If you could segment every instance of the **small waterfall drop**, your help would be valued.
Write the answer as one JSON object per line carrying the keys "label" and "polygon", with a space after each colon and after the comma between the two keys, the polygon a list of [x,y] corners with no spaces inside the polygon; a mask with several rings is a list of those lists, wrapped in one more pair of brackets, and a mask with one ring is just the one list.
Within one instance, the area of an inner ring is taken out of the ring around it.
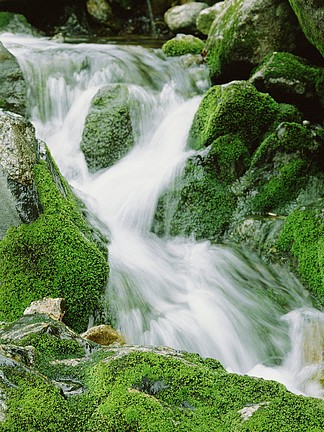
{"label": "small waterfall drop", "polygon": [[[197,242],[193,239],[175,238],[159,238],[149,231],[158,198],[181,172],[186,161],[194,152],[186,150],[186,140],[190,126],[203,94],[210,85],[206,69],[202,66],[183,67],[182,59],[165,59],[160,52],[133,46],[99,45],[84,44],[76,45],[60,44],[48,40],[2,34],[0,40],[17,58],[26,77],[30,118],[36,127],[38,136],[47,143],[63,174],[107,229],[111,242],[109,247],[110,281],[106,295],[109,302],[108,314],[114,315],[116,326],[129,343],[171,346],[219,359],[229,371],[248,373],[284,382],[293,391],[323,398],[323,391],[319,384],[323,360],[316,347],[323,346],[324,314],[311,308],[303,288],[295,278],[281,269],[266,267],[257,257],[229,247],[213,245],[206,241]],[[133,149],[115,165],[94,175],[89,174],[82,152],[79,147],[84,123],[92,98],[100,87],[112,83],[128,84],[131,101],[131,113],[136,143]],[[283,306],[273,299],[281,297]]]}

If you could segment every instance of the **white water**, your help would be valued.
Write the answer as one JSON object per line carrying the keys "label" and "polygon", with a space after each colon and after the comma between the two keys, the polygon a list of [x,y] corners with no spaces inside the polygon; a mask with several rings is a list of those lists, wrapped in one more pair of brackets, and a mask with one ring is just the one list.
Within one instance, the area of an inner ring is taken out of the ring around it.
{"label": "white water", "polygon": [[[320,312],[310,308],[301,285],[290,275],[279,269],[268,269],[255,257],[227,247],[182,238],[160,239],[149,231],[158,198],[181,172],[185,162],[192,152],[186,150],[186,137],[203,92],[210,86],[205,69],[196,65],[187,70],[177,59],[165,60],[161,54],[139,47],[120,47],[112,45],[64,45],[49,41],[3,34],[0,39],[7,48],[18,58],[28,83],[29,112],[38,134],[50,147],[53,155],[62,172],[106,228],[111,241],[109,248],[110,280],[106,295],[110,307],[106,314],[114,314],[117,327],[129,343],[159,345],[167,345],[219,359],[228,370],[279,380],[293,391],[319,397],[324,396],[319,380],[323,367],[324,315]],[[134,149],[114,166],[95,175],[90,175],[79,147],[85,118],[92,98],[102,85],[124,82],[130,87],[132,119],[136,141]],[[266,294],[272,289],[288,305],[284,310]]]}

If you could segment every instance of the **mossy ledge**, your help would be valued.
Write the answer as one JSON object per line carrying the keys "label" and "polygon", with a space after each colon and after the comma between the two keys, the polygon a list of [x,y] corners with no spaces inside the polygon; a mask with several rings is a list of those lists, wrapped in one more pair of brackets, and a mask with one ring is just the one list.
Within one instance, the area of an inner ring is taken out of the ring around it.
{"label": "mossy ledge", "polygon": [[1,287],[0,310],[0,320],[10,321],[18,318],[32,301],[47,297],[62,297],[66,299],[68,311],[64,320],[74,329],[81,332],[86,329],[89,317],[99,306],[101,296],[104,290],[108,275],[107,250],[97,244],[93,238],[91,229],[88,225],[81,212],[76,198],[47,153],[46,161],[39,161],[35,166],[35,181],[43,211],[39,218],[31,224],[25,224],[9,229],[6,236],[0,243],[0,273]]}

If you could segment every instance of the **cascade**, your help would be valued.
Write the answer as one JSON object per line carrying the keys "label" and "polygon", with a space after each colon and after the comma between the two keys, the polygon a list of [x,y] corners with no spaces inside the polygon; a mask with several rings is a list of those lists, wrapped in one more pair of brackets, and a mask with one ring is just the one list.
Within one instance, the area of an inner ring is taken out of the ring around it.
{"label": "cascade", "polygon": [[[69,45],[31,37],[2,34],[0,40],[17,58],[24,73],[28,88],[29,114],[39,137],[47,143],[62,173],[100,221],[110,239],[109,252],[110,280],[106,295],[110,299],[107,314],[114,316],[116,326],[130,344],[166,345],[219,359],[228,370],[278,380],[297,393],[323,397],[324,393],[319,384],[319,369],[322,362],[322,351],[324,336],[324,315],[311,307],[299,282],[290,274],[281,269],[269,268],[254,255],[226,246],[185,238],[159,238],[149,231],[159,197],[182,172],[185,162],[194,152],[186,148],[186,140],[192,120],[203,94],[210,85],[206,69],[202,66],[183,67],[182,59],[165,59],[161,52],[133,46],[99,45],[89,44]],[[131,117],[136,141],[133,149],[115,165],[96,174],[90,174],[79,146],[85,120],[92,98],[99,88],[108,84],[121,82],[128,85],[131,102]],[[283,309],[267,294],[273,290],[283,297],[289,310]]]}

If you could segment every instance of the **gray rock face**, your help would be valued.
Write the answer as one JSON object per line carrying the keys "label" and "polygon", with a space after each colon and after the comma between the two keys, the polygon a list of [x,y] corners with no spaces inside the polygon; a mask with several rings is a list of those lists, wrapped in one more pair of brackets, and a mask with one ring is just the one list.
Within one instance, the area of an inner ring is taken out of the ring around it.
{"label": "gray rock face", "polygon": [[1,84],[0,89],[0,108],[20,114],[25,116],[26,110],[26,86],[22,72],[16,59],[0,42],[0,80]]}
{"label": "gray rock face", "polygon": [[38,143],[36,139],[33,126],[24,118],[16,114],[6,112],[0,109],[0,181],[2,193],[9,205],[8,211],[11,216],[9,221],[5,219],[1,219],[2,232],[7,230],[9,224],[17,225],[17,214],[22,222],[27,223],[35,221],[41,212],[38,196],[34,183],[34,178],[33,169],[38,157]]}
{"label": "gray rock face", "polygon": [[117,84],[113,84],[105,87],[99,90],[93,99],[85,124],[81,144],[81,149],[84,154],[90,171],[94,172],[98,170],[112,165],[116,162],[129,151],[133,144],[132,126],[130,117],[129,96],[127,85]]}
{"label": "gray rock face", "polygon": [[324,56],[324,5],[322,0],[288,0],[297,17],[300,25],[304,33],[309,41],[317,48],[320,53]]}
{"label": "gray rock face", "polygon": [[164,18],[165,22],[170,29],[175,32],[179,31],[192,30],[196,30],[196,20],[200,12],[204,9],[208,7],[208,4],[200,2],[191,2],[180,6],[176,6],[170,9],[165,13]]}
{"label": "gray rock face", "polygon": [[212,71],[212,76],[226,75],[226,81],[245,78],[252,68],[263,60],[265,56],[275,51],[295,52],[299,50],[306,41],[292,10],[286,1],[278,0],[252,0],[248,1],[238,0],[229,0],[215,18],[206,43],[207,61]]}

